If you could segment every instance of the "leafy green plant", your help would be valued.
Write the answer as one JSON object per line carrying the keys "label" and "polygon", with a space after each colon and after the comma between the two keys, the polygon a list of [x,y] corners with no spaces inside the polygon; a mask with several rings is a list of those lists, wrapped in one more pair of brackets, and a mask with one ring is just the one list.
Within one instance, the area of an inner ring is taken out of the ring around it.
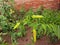
{"label": "leafy green plant", "polygon": [[[58,34],[59,32],[58,31],[60,31],[59,29],[60,26],[59,26],[60,25],[59,22],[60,22],[60,18],[59,18],[60,11],[57,10],[55,11],[54,10],[45,9],[43,10],[41,15],[45,17],[41,19],[33,19],[33,18],[31,18],[32,15],[34,15],[35,13],[31,13],[32,11],[30,13],[31,15],[28,16],[26,24],[28,24],[28,26],[35,28],[37,32],[37,38],[43,37],[42,36],[47,35],[49,36],[52,37],[51,39],[53,40],[53,37],[54,39],[58,39],[60,37],[59,34]],[[50,36],[50,33],[51,33],[51,36]],[[58,37],[58,38],[55,38],[55,37]],[[37,12],[38,15],[38,12]],[[53,33],[53,32],[55,32]],[[29,14],[29,13],[28,13]],[[29,18],[30,17],[30,18]],[[29,19],[29,20],[28,20]],[[31,19],[31,20],[30,19]],[[29,21],[30,20],[30,21]],[[29,24],[28,23],[29,23]],[[52,36],[53,35],[53,36]]]}
{"label": "leafy green plant", "polygon": [[[25,10],[24,7],[20,9],[18,12],[14,7],[13,4],[10,5],[7,3],[7,1],[4,1],[4,0],[0,0],[2,3],[0,5],[2,6],[0,6],[0,13],[2,13],[0,14],[0,27],[2,29],[2,33],[6,33],[6,32],[10,34],[11,37],[11,40],[12,40],[12,45],[16,44],[17,43],[16,40],[18,37],[24,37],[26,35],[26,28],[25,25],[27,25],[33,29],[35,29],[37,33],[37,36],[36,37],[37,37],[37,39],[38,39],[44,36],[44,35],[48,35],[50,37],[51,42],[54,42],[55,41],[55,42],[58,41],[58,39],[60,39],[60,35],[59,34],[60,34],[60,10],[50,10],[50,9],[43,9],[43,8],[38,8],[36,11],[33,11],[33,9],[31,8],[28,11]],[[20,22],[20,25],[16,29],[13,29],[15,25],[17,22]],[[39,16],[44,18],[32,18],[33,15],[36,17],[36,16],[39,17]],[[18,32],[15,31],[18,30]],[[2,45],[4,45],[4,43]],[[8,1],[10,1],[8,0]],[[55,39],[57,39],[55,40]],[[11,0],[12,1],[12,0]],[[38,15],[38,16],[37,15]]]}
{"label": "leafy green plant", "polygon": [[[17,12],[17,10],[15,10],[15,8],[13,7],[13,5],[10,5],[6,1],[3,0],[2,2],[3,4],[2,4],[2,7],[1,10],[3,10],[1,11],[1,15],[0,15],[0,26],[1,26],[2,30],[3,33],[6,33],[6,32],[9,33],[10,36],[11,36],[11,40],[12,40],[12,45],[18,45],[16,44],[17,42],[16,42],[17,37],[22,37],[25,36],[25,34],[26,32],[25,32],[25,28],[23,24],[21,24],[21,26],[19,26],[17,29],[13,29],[16,23],[24,18],[21,17],[18,17],[24,15],[26,13],[24,12],[25,10],[24,10],[23,9]],[[19,30],[19,32],[16,32],[14,30]],[[20,15],[18,16],[18,15]],[[2,12],[3,11],[3,12]],[[19,13],[19,14],[18,14]],[[24,13],[24,14],[23,13]],[[22,18],[22,19],[21,18]]]}

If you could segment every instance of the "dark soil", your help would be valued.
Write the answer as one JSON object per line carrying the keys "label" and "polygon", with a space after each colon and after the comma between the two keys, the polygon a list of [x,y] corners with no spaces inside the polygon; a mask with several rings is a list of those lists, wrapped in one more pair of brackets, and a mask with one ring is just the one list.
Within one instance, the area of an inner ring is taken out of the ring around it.
{"label": "dark soil", "polygon": [[12,41],[11,43],[11,37],[8,35],[4,35],[6,36],[2,36],[4,43],[9,43],[7,44],[11,45]]}
{"label": "dark soil", "polygon": [[31,29],[28,29],[27,32],[26,36],[22,38],[20,38],[17,40],[19,44],[17,45],[24,45],[31,44],[32,43],[31,36],[32,38]]}
{"label": "dark soil", "polygon": [[[30,44],[31,45],[32,43],[32,38],[31,40],[32,34],[31,30],[33,30],[31,28],[27,28],[27,33],[25,37],[19,38],[17,39],[18,45],[25,45]],[[60,40],[56,43],[52,44],[50,41],[49,37],[47,36],[45,36],[41,38],[36,41],[35,45],[60,45]],[[8,43],[10,44],[8,45],[11,45],[11,39],[9,35],[5,35],[7,36],[3,36],[4,40]]]}

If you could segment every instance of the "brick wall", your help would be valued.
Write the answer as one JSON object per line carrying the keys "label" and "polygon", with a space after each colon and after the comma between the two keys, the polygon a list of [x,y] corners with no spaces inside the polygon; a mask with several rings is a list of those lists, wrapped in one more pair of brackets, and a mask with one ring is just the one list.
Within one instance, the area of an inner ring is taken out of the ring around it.
{"label": "brick wall", "polygon": [[23,4],[25,8],[28,9],[31,7],[35,8],[33,9],[37,8],[42,5],[46,8],[56,9],[60,8],[60,0],[15,0],[15,6],[18,10]]}

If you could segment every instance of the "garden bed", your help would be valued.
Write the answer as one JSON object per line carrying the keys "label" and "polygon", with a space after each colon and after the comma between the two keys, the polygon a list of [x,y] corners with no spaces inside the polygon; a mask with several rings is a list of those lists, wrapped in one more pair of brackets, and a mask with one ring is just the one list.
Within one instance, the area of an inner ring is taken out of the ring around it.
{"label": "garden bed", "polygon": [[[32,41],[31,38],[32,34],[30,28],[27,32],[26,36],[21,38],[18,38],[17,40],[18,44],[16,45],[28,45],[28,44],[32,45]],[[46,36],[44,36],[40,39],[37,40],[35,44],[36,45],[60,45],[60,40],[57,40],[59,41],[55,43],[51,43],[49,37],[45,35]],[[11,43],[11,39],[9,35],[5,36],[3,36],[5,41],[9,44],[7,45],[13,45]]]}
{"label": "garden bed", "polygon": [[0,45],[60,45],[60,10],[56,10],[46,9],[42,6],[38,8],[35,10],[34,11],[33,7],[28,10],[25,9],[24,6],[19,10],[18,10],[14,7],[14,3],[10,4],[6,1],[4,0],[3,0],[1,4],[0,13],[1,13],[0,16]]}

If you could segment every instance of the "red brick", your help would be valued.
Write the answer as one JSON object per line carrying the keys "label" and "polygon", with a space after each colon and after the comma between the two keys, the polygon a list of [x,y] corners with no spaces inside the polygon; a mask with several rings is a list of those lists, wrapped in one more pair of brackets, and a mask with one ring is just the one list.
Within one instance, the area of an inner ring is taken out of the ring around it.
{"label": "red brick", "polygon": [[54,8],[58,9],[59,8],[58,4],[59,6],[60,0],[15,0],[16,6],[18,8],[22,6],[19,6],[24,4],[25,8],[28,9],[31,7],[36,8],[37,8],[42,5],[47,8],[49,8],[56,9]]}

